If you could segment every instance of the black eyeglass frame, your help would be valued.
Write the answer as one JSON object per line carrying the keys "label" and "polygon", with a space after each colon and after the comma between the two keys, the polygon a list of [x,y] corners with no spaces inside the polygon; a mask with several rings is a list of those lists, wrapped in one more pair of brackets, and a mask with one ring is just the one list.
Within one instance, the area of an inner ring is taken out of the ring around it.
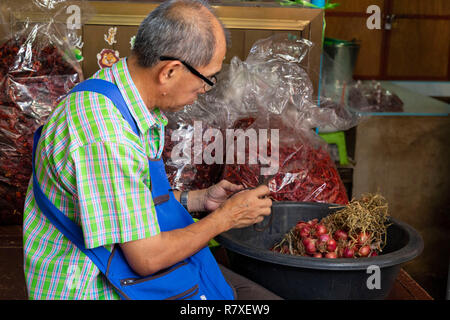
{"label": "black eyeglass frame", "polygon": [[[203,75],[199,72],[193,67],[186,62],[182,60],[173,57],[165,56],[161,56],[159,59],[162,61],[179,61],[193,74],[201,79],[207,84],[211,87],[213,87],[215,83]],[[210,77],[213,78],[216,82],[217,80],[215,76],[214,76]]]}

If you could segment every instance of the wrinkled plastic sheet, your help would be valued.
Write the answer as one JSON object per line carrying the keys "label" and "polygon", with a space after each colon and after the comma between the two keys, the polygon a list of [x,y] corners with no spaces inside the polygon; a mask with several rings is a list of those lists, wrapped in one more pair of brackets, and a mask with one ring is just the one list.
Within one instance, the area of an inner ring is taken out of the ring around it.
{"label": "wrinkled plastic sheet", "polygon": [[[403,112],[403,101],[394,93],[383,88],[379,82],[375,80],[369,81],[354,80],[351,75],[351,70],[339,64],[339,61],[332,58],[324,51],[322,55],[323,63],[323,67],[320,92],[321,90],[320,105],[322,107],[324,103],[329,104],[340,104],[346,112],[353,112],[357,118],[358,123],[369,113],[396,112]],[[333,131],[333,128],[329,128],[324,131]]]}
{"label": "wrinkled plastic sheet", "polygon": [[354,110],[362,113],[375,112],[403,112],[403,101],[394,93],[383,88],[380,83],[376,81],[372,81],[364,83],[360,81],[351,84],[348,91],[348,106]]}
{"label": "wrinkled plastic sheet", "polygon": [[[34,22],[28,19],[20,23],[16,23],[12,26],[14,31],[11,37],[1,42],[0,49],[0,196],[0,221],[5,224],[14,223],[20,223],[24,205],[24,199],[31,174],[31,166],[33,135],[36,129],[45,122],[51,112],[71,88],[83,79],[81,68],[72,55],[70,46],[64,39],[61,26],[55,24],[50,13],[47,19],[43,22]],[[38,1],[34,1],[29,4],[28,10],[34,9],[33,5],[44,5]],[[11,7],[11,10],[25,10],[26,8]],[[46,11],[40,7],[35,10],[41,10]]]}
{"label": "wrinkled plastic sheet", "polygon": [[[213,133],[218,132],[222,135],[224,131],[225,118],[220,117],[221,111],[217,108],[203,108],[201,98],[196,104],[186,107],[182,110],[174,113],[166,113],[168,120],[168,124],[165,128],[165,141],[163,155],[163,159],[168,179],[173,189],[176,189],[181,191],[203,189],[208,187],[218,182],[220,178],[223,167],[222,160],[211,162],[204,159],[204,155],[208,145],[214,142],[215,137]],[[219,150],[210,150],[211,157],[221,157],[223,153],[223,149]],[[215,152],[220,152],[216,156]],[[211,133],[208,137],[208,132]]]}

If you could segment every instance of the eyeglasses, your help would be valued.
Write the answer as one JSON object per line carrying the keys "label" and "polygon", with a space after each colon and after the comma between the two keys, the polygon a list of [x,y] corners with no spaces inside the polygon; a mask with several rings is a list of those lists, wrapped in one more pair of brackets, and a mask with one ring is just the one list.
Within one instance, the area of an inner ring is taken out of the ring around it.
{"label": "eyeglasses", "polygon": [[184,61],[173,57],[163,56],[161,56],[160,59],[162,61],[179,61],[193,74],[201,79],[205,82],[204,86],[204,90],[205,92],[211,90],[213,86],[217,83],[217,79],[214,75],[209,78],[208,78],[203,75],[190,65]]}

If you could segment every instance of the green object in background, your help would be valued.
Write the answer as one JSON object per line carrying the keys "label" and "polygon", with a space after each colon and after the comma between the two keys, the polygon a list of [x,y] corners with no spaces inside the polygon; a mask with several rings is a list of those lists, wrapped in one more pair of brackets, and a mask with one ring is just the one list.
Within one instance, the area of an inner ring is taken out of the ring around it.
{"label": "green object in background", "polygon": [[136,37],[135,35],[131,37],[130,40],[130,49],[133,50],[135,42]]}
{"label": "green object in background", "polygon": [[339,156],[339,161],[341,165],[346,165],[349,163],[346,148],[345,133],[342,131],[336,131],[338,132],[323,133],[319,133],[320,136],[329,144],[336,144],[338,148]]}
{"label": "green object in background", "polygon": [[324,45],[331,46],[341,46],[339,45],[346,46],[350,46],[354,45],[354,41],[350,41],[333,38],[331,38],[326,37],[325,36]]}
{"label": "green object in background", "polygon": [[75,47],[72,51],[77,61],[77,62],[81,62],[85,59],[84,58],[82,54],[82,51],[80,49],[76,48]]}
{"label": "green object in background", "polygon": [[69,62],[74,60],[74,59],[78,62],[82,62],[84,59],[83,55],[81,50],[75,47],[74,47],[70,49],[68,48],[64,51],[63,58],[64,60]]}
{"label": "green object in background", "polygon": [[286,5],[299,4],[303,6],[308,7],[322,9],[333,9],[338,6],[341,4],[339,3],[331,3],[330,0],[327,0],[323,6],[319,6],[314,4],[307,1],[301,0],[283,0],[279,2],[283,5]]}
{"label": "green object in background", "polygon": [[[221,245],[216,241],[213,239],[211,239],[208,244],[209,247],[211,248],[216,247]],[[199,219],[193,218],[194,222],[200,221],[199,220]]]}

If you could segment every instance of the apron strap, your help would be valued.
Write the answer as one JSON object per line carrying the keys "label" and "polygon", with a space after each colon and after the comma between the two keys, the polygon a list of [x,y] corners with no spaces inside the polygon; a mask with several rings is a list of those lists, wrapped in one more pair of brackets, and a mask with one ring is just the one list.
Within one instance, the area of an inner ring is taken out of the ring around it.
{"label": "apron strap", "polygon": [[127,106],[127,105],[118,87],[114,84],[108,81],[100,79],[89,79],[80,83],[72,89],[69,93],[79,92],[84,91],[90,91],[95,92],[101,94],[105,96],[112,101],[114,105],[118,108],[122,115],[125,119],[130,125],[134,133],[138,136],[140,135],[137,125]]}
{"label": "apron strap", "polygon": [[164,164],[162,159],[156,161],[148,160],[151,179],[151,181],[152,191],[151,189],[153,200],[156,205],[168,201],[169,199],[171,187],[167,177]]}

